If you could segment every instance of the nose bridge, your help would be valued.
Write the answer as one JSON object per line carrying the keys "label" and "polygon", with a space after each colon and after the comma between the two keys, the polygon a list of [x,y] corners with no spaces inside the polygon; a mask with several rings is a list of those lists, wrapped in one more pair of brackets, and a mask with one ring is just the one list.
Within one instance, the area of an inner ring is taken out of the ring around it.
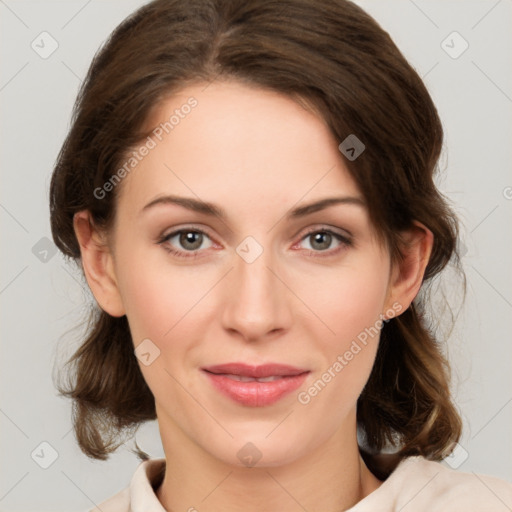
{"label": "nose bridge", "polygon": [[271,247],[263,247],[254,237],[248,236],[237,246],[234,261],[234,268],[228,278],[230,280],[223,318],[225,328],[238,331],[244,338],[256,340],[277,329],[288,327],[290,317],[286,303],[285,289],[270,269],[274,270],[275,260]]}

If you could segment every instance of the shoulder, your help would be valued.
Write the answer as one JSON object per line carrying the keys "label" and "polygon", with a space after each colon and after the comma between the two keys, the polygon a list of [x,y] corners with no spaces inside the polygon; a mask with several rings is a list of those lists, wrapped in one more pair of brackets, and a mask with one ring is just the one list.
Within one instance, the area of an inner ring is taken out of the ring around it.
{"label": "shoulder", "polygon": [[[436,510],[447,510],[448,504],[454,512],[459,510],[464,511],[473,510],[481,512],[512,508],[512,483],[490,475],[468,472],[457,471],[446,466],[439,462],[430,461],[419,457],[417,461],[412,461],[411,467],[417,464],[417,473],[420,478],[422,474],[429,477],[425,485],[432,486],[432,494],[436,499],[431,502],[437,505]],[[424,493],[428,496],[428,486]]]}
{"label": "shoulder", "polygon": [[154,489],[160,484],[165,466],[165,459],[151,459],[141,462],[134,473],[128,486],[92,509],[90,512],[132,512],[146,510],[151,510],[156,512],[165,511],[161,505],[155,493]]}
{"label": "shoulder", "polygon": [[404,494],[401,500],[404,507],[406,503],[414,503],[415,510],[446,511],[455,512],[460,510],[465,512],[473,510],[481,512],[512,508],[512,483],[489,475],[458,471],[448,467],[440,462],[430,461],[422,457],[410,457],[401,463],[396,474],[397,483],[407,484],[408,492]]}
{"label": "shoulder", "polygon": [[[512,509],[512,483],[493,476],[471,472],[463,472],[452,469],[443,463],[428,460],[423,457],[416,456],[404,459],[384,482],[373,492],[355,506],[353,512],[364,512],[371,510],[384,510],[388,511],[411,510],[418,512],[487,512]],[[381,508],[385,502],[388,508]]]}

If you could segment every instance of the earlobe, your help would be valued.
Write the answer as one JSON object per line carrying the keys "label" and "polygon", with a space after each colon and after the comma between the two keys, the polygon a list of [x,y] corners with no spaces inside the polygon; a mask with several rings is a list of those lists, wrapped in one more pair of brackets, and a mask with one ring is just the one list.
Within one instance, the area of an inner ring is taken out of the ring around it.
{"label": "earlobe", "polygon": [[75,233],[80,246],[82,266],[89,286],[100,307],[106,312],[112,316],[119,317],[125,314],[124,308],[119,291],[114,270],[113,260],[111,252],[103,236],[94,226],[89,212],[85,210],[75,213],[73,221]]}
{"label": "earlobe", "polygon": [[401,249],[402,257],[400,261],[395,262],[392,269],[388,291],[388,298],[386,302],[386,307],[389,308],[393,304],[398,303],[401,307],[400,312],[404,312],[410,305],[419,292],[432,250],[434,239],[433,233],[425,226],[415,220],[413,228],[400,234],[403,241]]}

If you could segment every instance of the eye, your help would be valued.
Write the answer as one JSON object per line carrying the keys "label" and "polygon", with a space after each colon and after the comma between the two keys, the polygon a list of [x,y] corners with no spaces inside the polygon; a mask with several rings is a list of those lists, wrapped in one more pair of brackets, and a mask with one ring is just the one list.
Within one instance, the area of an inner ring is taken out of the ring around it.
{"label": "eye", "polygon": [[[204,231],[197,229],[188,228],[177,230],[162,237],[158,242],[159,244],[163,245],[165,249],[174,254],[181,257],[186,257],[197,256],[197,252],[201,249],[206,249],[212,246],[210,238]],[[202,245],[206,240],[210,240],[210,244],[205,246]]]}
{"label": "eye", "polygon": [[[352,245],[351,239],[339,233],[337,233],[329,229],[315,229],[306,234],[301,240],[299,244],[304,241],[308,242],[309,247],[305,248],[313,253],[321,253],[325,252],[330,255]],[[334,243],[335,247],[333,249],[332,247]]]}
{"label": "eye", "polygon": [[[200,229],[184,228],[174,231],[161,237],[157,243],[163,246],[168,252],[179,257],[198,257],[201,250],[211,248],[213,244],[209,235]],[[314,256],[327,256],[332,255],[348,247],[353,245],[351,238],[336,232],[330,229],[319,229],[318,228],[309,231],[306,235],[302,237],[298,245],[305,241],[308,242],[309,247],[304,248]],[[205,247],[203,244],[209,241]]]}

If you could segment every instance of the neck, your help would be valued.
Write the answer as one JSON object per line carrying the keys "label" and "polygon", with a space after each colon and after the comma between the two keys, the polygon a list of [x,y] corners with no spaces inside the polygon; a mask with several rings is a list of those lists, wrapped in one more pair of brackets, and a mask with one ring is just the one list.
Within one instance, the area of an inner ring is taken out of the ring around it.
{"label": "neck", "polygon": [[159,423],[166,460],[165,476],[156,494],[163,507],[170,512],[184,511],[219,512],[228,510],[250,512],[272,511],[303,512],[338,512],[349,509],[382,484],[368,469],[359,453],[355,423],[351,432],[341,430],[304,456],[282,465],[243,467],[221,461],[195,443],[174,424],[159,417]]}

